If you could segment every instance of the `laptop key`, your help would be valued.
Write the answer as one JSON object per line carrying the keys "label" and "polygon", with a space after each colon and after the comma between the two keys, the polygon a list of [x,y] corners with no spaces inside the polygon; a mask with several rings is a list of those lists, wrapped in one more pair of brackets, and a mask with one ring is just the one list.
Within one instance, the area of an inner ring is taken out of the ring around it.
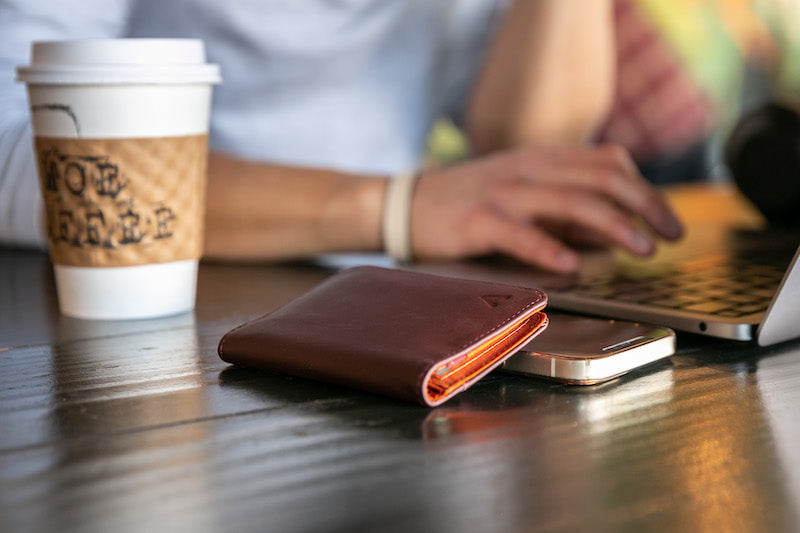
{"label": "laptop key", "polygon": [[758,296],[754,295],[750,293],[734,293],[728,295],[725,299],[733,303],[740,304],[749,304],[762,299]]}
{"label": "laptop key", "polygon": [[730,304],[723,301],[706,301],[702,302],[696,302],[682,307],[682,310],[696,312],[713,314],[725,310],[730,309]]}
{"label": "laptop key", "polygon": [[766,310],[770,302],[763,302],[761,303],[757,303],[748,305],[744,305],[739,307],[740,311],[744,314],[749,314],[758,312],[762,312]]}
{"label": "laptop key", "polygon": [[729,309],[713,313],[716,315],[723,317],[735,318],[740,317],[746,314],[737,309]]}
{"label": "laptop key", "polygon": [[614,294],[613,297],[618,300],[629,302],[647,302],[665,296],[665,291],[649,287],[641,287],[636,289]]}

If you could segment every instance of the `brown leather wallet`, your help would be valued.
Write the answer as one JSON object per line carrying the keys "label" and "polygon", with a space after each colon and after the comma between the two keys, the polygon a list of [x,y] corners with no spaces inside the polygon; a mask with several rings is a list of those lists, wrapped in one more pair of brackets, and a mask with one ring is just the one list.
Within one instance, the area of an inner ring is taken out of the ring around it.
{"label": "brown leather wallet", "polygon": [[373,267],[354,267],[338,272],[308,292],[270,314],[246,323],[228,332],[219,342],[218,353],[226,362],[353,387],[431,406],[439,405],[457,393],[466,389],[504,361],[547,325],[547,317],[539,311],[546,305],[546,295],[540,290]]}

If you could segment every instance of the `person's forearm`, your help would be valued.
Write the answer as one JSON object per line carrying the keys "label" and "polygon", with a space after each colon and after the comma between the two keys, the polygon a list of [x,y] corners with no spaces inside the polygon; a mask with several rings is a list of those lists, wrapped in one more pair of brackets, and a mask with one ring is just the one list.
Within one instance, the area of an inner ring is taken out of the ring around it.
{"label": "person's forearm", "polygon": [[385,180],[378,177],[358,176],[317,169],[307,169],[245,161],[213,151],[209,158],[209,178],[207,194],[205,257],[213,259],[238,260],[277,260],[302,258],[325,252],[346,251],[372,251],[381,249],[381,217]]}
{"label": "person's forearm", "polygon": [[614,55],[613,26],[610,0],[518,0],[513,3],[498,30],[471,98],[466,124],[468,134],[476,152],[483,153],[501,148],[530,143],[569,144],[584,141],[601,122],[611,105],[614,77]]}

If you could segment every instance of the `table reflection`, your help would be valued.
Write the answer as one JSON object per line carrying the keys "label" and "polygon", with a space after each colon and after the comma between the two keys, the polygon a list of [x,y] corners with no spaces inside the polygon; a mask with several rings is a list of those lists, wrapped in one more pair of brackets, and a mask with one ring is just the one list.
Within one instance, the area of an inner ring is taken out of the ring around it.
{"label": "table reflection", "polygon": [[[60,332],[64,339],[53,346],[53,397],[49,415],[53,434],[50,440],[62,443],[48,468],[57,475],[43,477],[37,490],[50,508],[32,519],[41,520],[41,530],[75,526],[85,530],[112,530],[135,523],[186,530],[213,530],[213,469],[206,443],[211,429],[202,422],[208,415],[197,332],[191,314],[176,319],[183,327],[140,332],[141,323],[127,324],[133,330],[125,335],[125,322],[62,321]],[[160,508],[161,516],[148,516],[147,509]],[[101,336],[104,331],[117,332],[112,336]],[[180,499],[174,500],[175,491],[179,491]]]}
{"label": "table reflection", "polygon": [[[666,530],[690,528],[694,531],[765,530],[769,531],[790,530],[799,524],[794,513],[767,513],[767,509],[791,509],[794,496],[781,478],[782,467],[757,378],[758,358],[746,357],[697,369],[698,359],[690,364],[685,357],[671,364],[599,387],[587,388],[551,385],[541,380],[537,386],[520,377],[499,379],[483,384],[481,394],[468,392],[450,404],[433,410],[423,423],[423,436],[436,448],[456,442],[481,448],[481,465],[491,465],[495,472],[493,490],[509,496],[504,511],[527,520],[578,529],[590,524],[601,529],[653,524],[654,514],[662,514]],[[454,455],[447,465],[436,465],[446,474],[462,480],[453,487],[464,487],[474,466]],[[669,493],[681,500],[676,510],[662,500]],[[511,449],[502,443],[515,442]]]}

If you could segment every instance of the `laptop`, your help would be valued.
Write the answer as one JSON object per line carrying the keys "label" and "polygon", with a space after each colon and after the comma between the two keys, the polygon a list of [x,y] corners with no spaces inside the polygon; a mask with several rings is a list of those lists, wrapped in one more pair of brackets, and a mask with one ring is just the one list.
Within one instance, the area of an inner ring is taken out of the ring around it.
{"label": "laptop", "polygon": [[666,326],[679,330],[717,337],[739,340],[756,340],[762,347],[800,336],[800,248],[797,239],[782,240],[757,232],[733,235],[730,242],[734,244],[723,253],[713,248],[679,257],[666,257],[638,263],[628,258],[618,258],[608,271],[583,274],[572,283],[552,287],[548,292],[550,307]]}
{"label": "laptop", "polygon": [[548,294],[549,308],[655,324],[704,335],[745,341],[754,340],[763,347],[800,336],[800,233],[792,231],[733,230],[718,228],[717,232],[710,234],[697,233],[681,245],[670,247],[652,259],[642,260],[621,254],[599,253],[596,260],[590,256],[576,276],[546,275],[520,264],[503,259],[421,267],[428,272],[544,288]]}

